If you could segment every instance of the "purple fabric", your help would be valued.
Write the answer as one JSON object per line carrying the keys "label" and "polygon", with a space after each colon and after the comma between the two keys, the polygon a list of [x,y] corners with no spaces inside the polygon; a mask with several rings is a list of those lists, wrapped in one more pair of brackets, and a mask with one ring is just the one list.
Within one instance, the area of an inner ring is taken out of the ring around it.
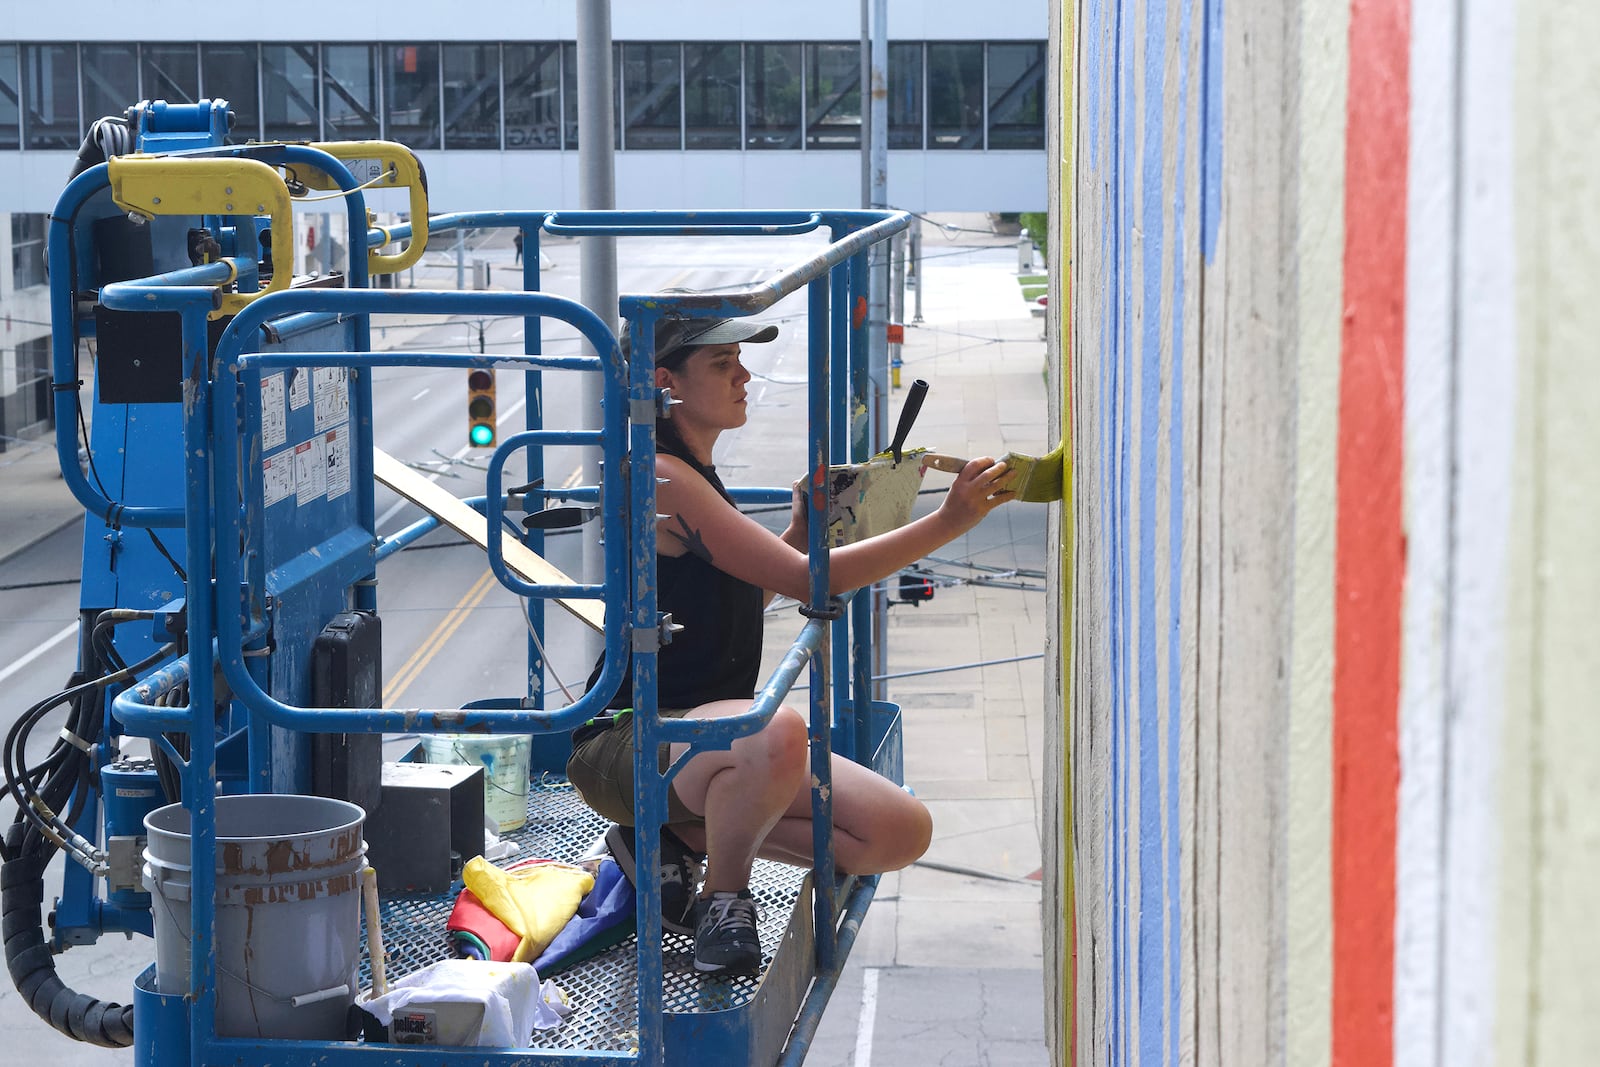
{"label": "purple fabric", "polygon": [[594,886],[580,903],[577,912],[534,963],[535,968],[541,975],[559,966],[570,956],[582,957],[588,954],[582,951],[600,936],[625,922],[631,926],[635,916],[635,896],[633,888],[612,858],[602,859],[596,872]]}

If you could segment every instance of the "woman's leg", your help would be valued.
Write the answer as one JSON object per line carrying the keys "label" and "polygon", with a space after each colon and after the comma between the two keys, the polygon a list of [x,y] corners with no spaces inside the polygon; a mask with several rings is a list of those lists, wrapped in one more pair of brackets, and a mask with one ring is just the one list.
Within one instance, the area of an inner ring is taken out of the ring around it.
{"label": "woman's leg", "polygon": [[[684,841],[708,854],[706,893],[746,888],[754,856],[801,865],[812,863],[811,797],[806,724],[797,711],[783,707],[762,732],[735,742],[731,750],[704,752],[694,757],[675,777],[673,787],[690,810],[705,817],[706,827],[674,826]],[[832,759],[835,860],[842,873],[873,874],[905,867],[927,851],[933,826],[926,806],[890,781],[849,760],[836,756]],[[747,701],[721,701],[691,711],[692,717],[715,718],[748,711]],[[673,745],[674,759],[686,746]]]}
{"label": "woman's leg", "polygon": [[[739,891],[748,887],[751,867],[760,847],[773,827],[787,814],[798,791],[803,791],[807,776],[807,727],[795,711],[781,707],[761,732],[735,741],[730,749],[698,753],[677,773],[672,786],[689,810],[704,817],[703,840],[696,840],[691,827],[673,827],[690,845],[700,847],[707,855],[704,894]],[[689,711],[692,718],[718,718],[749,711],[749,701],[718,701]],[[687,746],[674,743],[671,752],[675,760]]]}

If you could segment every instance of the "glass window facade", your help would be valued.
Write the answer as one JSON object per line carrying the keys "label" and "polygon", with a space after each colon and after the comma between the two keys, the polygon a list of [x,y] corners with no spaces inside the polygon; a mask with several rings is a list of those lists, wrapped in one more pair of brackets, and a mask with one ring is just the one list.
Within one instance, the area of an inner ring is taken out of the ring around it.
{"label": "glass window facade", "polygon": [[81,142],[79,114],[77,47],[71,44],[29,44],[22,47],[24,140],[27,148],[76,150]]}
{"label": "glass window facade", "polygon": [[806,45],[806,143],[808,148],[859,149],[861,145],[861,52],[859,43],[823,43]]}
{"label": "glass window facade", "polygon": [[97,44],[82,44],[80,51],[83,83],[83,117],[86,124],[104,116],[121,116],[132,105],[142,99],[139,87],[139,69],[137,47],[131,44]]}
{"label": "glass window facade", "polygon": [[321,140],[321,119],[318,99],[319,61],[316,44],[262,44],[260,51],[262,98],[263,136],[272,141]]}
{"label": "glass window facade", "polygon": [[791,149],[800,147],[802,126],[801,91],[802,87],[801,46],[797,43],[745,45],[745,147],[756,149]]}
{"label": "glass window facade", "polygon": [[[228,99],[235,113],[232,141],[391,138],[421,150],[575,149],[578,138],[576,46],[572,42],[423,43],[38,43],[0,42],[0,149],[77,149],[88,120],[119,114],[139,99]],[[859,149],[863,138],[860,45],[847,42],[614,42],[613,67],[614,144],[625,150]],[[889,146],[894,149],[1042,149],[1047,63],[1045,42],[899,41],[890,43],[887,77]]]}
{"label": "glass window facade", "polygon": [[205,98],[228,100],[234,116],[230,142],[238,143],[261,138],[261,122],[258,45],[252,44],[205,43],[201,45],[202,92]]}
{"label": "glass window facade", "polygon": [[685,106],[685,147],[691,149],[737,149],[742,142],[740,97],[741,83],[741,49],[738,43],[685,43],[683,55]]}
{"label": "glass window facade", "polygon": [[12,213],[11,220],[13,285],[16,290],[47,283],[44,256],[44,242],[46,230],[46,215],[34,213]]}
{"label": "glass window facade", "polygon": [[50,386],[50,337],[44,336],[18,343],[15,350],[16,360],[15,392],[0,394],[0,451],[4,450],[7,437],[21,436],[39,428],[53,426],[53,410]]}
{"label": "glass window facade", "polygon": [[321,101],[323,117],[323,140],[371,140],[380,137],[378,76],[374,46],[358,44],[323,45],[321,64]]}
{"label": "glass window facade", "polygon": [[441,147],[441,86],[438,44],[385,44],[388,57],[385,80],[388,119],[386,137],[417,149],[436,149]]}
{"label": "glass window facade", "polygon": [[505,147],[509,149],[558,149],[561,144],[561,107],[560,46],[554,43],[536,44],[507,43],[503,47],[505,116]]}
{"label": "glass window facade", "polygon": [[[563,147],[575,150],[578,146],[578,98],[576,45],[573,41],[562,44],[562,69],[564,130]],[[622,115],[620,92],[622,72],[621,54],[622,44],[613,43],[613,131],[614,147],[621,148],[621,126],[618,118]]]}
{"label": "glass window facade", "polygon": [[923,149],[923,44],[916,42],[901,42],[889,44],[887,73],[888,147],[892,149]]}
{"label": "glass window facade", "polygon": [[19,61],[19,49],[16,45],[0,43],[0,149],[17,149],[21,143],[21,83]]}
{"label": "glass window facade", "polygon": [[682,58],[680,44],[630,43],[622,45],[623,67],[623,145],[629,149],[679,149],[682,145]]}
{"label": "glass window facade", "polygon": [[1042,149],[1044,145],[1044,122],[1046,83],[1046,56],[1044,46],[1034,43],[991,44],[988,55],[988,147],[992,149]]}
{"label": "glass window facade", "polygon": [[140,46],[142,89],[141,99],[164,100],[170,103],[193,103],[199,99],[199,75],[197,46],[193,44],[145,44]]}
{"label": "glass window facade", "polygon": [[926,53],[928,94],[927,149],[982,149],[984,136],[984,111],[983,44],[938,42],[928,44]]}
{"label": "glass window facade", "polygon": [[443,44],[441,51],[444,148],[497,150],[501,143],[500,46],[495,44],[452,44]]}

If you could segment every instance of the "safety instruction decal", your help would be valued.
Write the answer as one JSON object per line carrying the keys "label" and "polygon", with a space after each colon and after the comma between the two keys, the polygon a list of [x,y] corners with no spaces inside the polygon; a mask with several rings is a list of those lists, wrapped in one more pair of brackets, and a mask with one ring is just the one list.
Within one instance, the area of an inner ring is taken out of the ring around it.
{"label": "safety instruction decal", "polygon": [[290,376],[289,405],[291,410],[300,410],[308,406],[310,402],[309,371],[305,368],[293,368],[288,372]]}
{"label": "safety instruction decal", "polygon": [[264,503],[268,507],[293,495],[295,491],[295,478],[293,464],[293,453],[284,452],[264,459],[262,465]]}
{"label": "safety instruction decal", "polygon": [[295,446],[293,454],[297,504],[303,506],[326,495],[327,448],[325,438],[318,436]]}
{"label": "safety instruction decal", "polygon": [[283,373],[266,376],[261,381],[261,444],[263,452],[282,447],[286,443],[287,413],[285,406],[285,383]]}
{"label": "safety instruction decal", "polygon": [[347,425],[336,427],[325,435],[326,496],[330,501],[349,493],[351,486],[349,432]]}
{"label": "safety instruction decal", "polygon": [[313,371],[313,388],[314,432],[322,434],[335,425],[349,421],[348,373],[343,367],[319,367]]}

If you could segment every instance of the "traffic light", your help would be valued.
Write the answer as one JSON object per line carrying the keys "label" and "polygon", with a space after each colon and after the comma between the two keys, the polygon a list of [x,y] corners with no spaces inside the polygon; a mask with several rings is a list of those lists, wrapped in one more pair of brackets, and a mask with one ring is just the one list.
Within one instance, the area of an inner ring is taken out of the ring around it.
{"label": "traffic light", "polygon": [[497,436],[495,388],[495,376],[493,370],[480,368],[470,371],[467,379],[469,432],[469,444],[473,447],[494,447]]}
{"label": "traffic light", "polygon": [[935,583],[930,575],[911,570],[899,573],[896,594],[897,601],[920,606],[920,602],[933,599],[935,592]]}

